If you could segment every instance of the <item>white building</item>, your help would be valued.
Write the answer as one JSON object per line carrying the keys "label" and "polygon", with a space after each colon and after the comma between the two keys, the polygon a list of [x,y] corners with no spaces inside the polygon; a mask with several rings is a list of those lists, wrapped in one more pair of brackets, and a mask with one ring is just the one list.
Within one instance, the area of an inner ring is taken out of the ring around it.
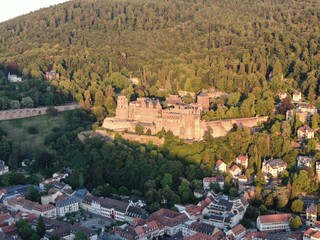
{"label": "white building", "polygon": [[306,224],[307,226],[314,227],[317,220],[317,207],[313,202],[308,208],[307,206],[306,213]]}
{"label": "white building", "polygon": [[216,165],[216,170],[220,172],[226,172],[227,166],[222,160],[217,160]]}
{"label": "white building", "polygon": [[9,172],[9,167],[4,164],[6,163],[2,160],[0,160],[0,176],[8,172]]}
{"label": "white building", "polygon": [[301,156],[301,155],[297,157],[297,166],[300,167],[312,167],[312,164],[314,160],[312,157],[306,156]]}
{"label": "white building", "polygon": [[184,237],[189,236],[191,236],[197,233],[202,233],[211,236],[215,234],[220,231],[217,227],[208,224],[197,222],[199,221],[187,221],[182,227],[182,234]]}
{"label": "white building", "polygon": [[228,196],[215,194],[210,192],[209,194],[211,195],[212,201],[203,209],[202,214],[202,222],[221,228],[229,227],[230,228],[235,227],[243,218],[246,210],[249,205],[245,197],[230,199]]}
{"label": "white building", "polygon": [[8,80],[11,82],[21,82],[22,80],[22,78],[21,77],[17,77],[17,75],[11,74],[10,75],[10,71],[8,74]]}
{"label": "white building", "polygon": [[289,223],[290,219],[291,221],[292,215],[290,214],[273,214],[271,215],[263,215],[258,217],[257,220],[257,226],[258,230],[263,231],[273,231],[286,230],[290,230]]}
{"label": "white building", "polygon": [[209,177],[203,178],[203,189],[205,190],[209,190],[210,188],[210,184],[213,183],[217,183],[219,185],[220,189],[223,189],[224,187],[224,177],[222,175],[218,175],[214,177]]}
{"label": "white building", "polygon": [[241,175],[241,170],[237,165],[233,165],[230,169],[230,171],[229,169],[231,175],[232,175],[233,178],[236,178]]}
{"label": "white building", "polygon": [[240,155],[238,156],[237,156],[236,160],[236,164],[243,166],[246,170],[248,166],[248,156],[246,155]]}
{"label": "white building", "polygon": [[263,161],[262,172],[263,173],[267,174],[271,174],[274,177],[276,177],[287,168],[287,163],[286,163],[281,159],[271,159]]}
{"label": "white building", "polygon": [[231,236],[233,238],[231,239],[238,240],[243,239],[243,238],[246,234],[246,229],[242,226],[244,225],[239,224],[228,231],[226,233],[227,236]]}
{"label": "white building", "polygon": [[79,204],[77,200],[71,198],[69,199],[65,199],[57,202],[56,205],[56,215],[60,217],[64,217],[67,213],[70,213],[79,211]]}
{"label": "white building", "polygon": [[310,139],[314,138],[314,130],[309,127],[308,125],[305,125],[297,129],[297,135],[299,139]]}
{"label": "white building", "polygon": [[299,90],[295,90],[293,93],[292,98],[293,102],[300,102],[302,99],[302,95],[300,91]]}

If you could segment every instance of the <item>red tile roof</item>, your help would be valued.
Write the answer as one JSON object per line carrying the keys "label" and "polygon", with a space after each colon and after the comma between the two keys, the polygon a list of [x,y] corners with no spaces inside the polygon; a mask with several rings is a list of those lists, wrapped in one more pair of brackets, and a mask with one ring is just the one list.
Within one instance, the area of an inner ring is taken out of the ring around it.
{"label": "red tile roof", "polygon": [[260,223],[264,223],[279,222],[287,222],[285,223],[289,222],[289,221],[292,217],[292,215],[290,214],[274,214],[270,215],[264,215],[260,216],[259,215]]}
{"label": "red tile roof", "polygon": [[234,235],[235,236],[239,235],[246,231],[246,229],[242,226],[244,225],[240,224],[236,226],[231,229],[231,230]]}
{"label": "red tile roof", "polygon": [[216,165],[219,166],[224,163],[223,161],[219,159],[218,161],[217,159]]}

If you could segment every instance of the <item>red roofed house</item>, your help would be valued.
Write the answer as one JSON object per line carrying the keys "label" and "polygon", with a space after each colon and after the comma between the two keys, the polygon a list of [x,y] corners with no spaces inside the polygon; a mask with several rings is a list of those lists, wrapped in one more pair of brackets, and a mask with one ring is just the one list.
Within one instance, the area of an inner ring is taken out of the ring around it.
{"label": "red roofed house", "polygon": [[290,214],[273,214],[271,215],[263,215],[258,217],[257,220],[257,226],[258,230],[263,231],[271,231],[288,230],[290,229],[289,224],[289,222],[292,217],[292,215]]}
{"label": "red roofed house", "polygon": [[233,178],[236,178],[241,175],[241,170],[237,165],[233,165],[230,169],[230,172]]}
{"label": "red roofed house", "polygon": [[184,223],[188,220],[189,220],[186,214],[182,214],[178,212],[172,211],[174,210],[165,209],[161,209],[156,212],[150,215],[149,219],[157,221],[165,227],[165,233],[166,233],[171,236],[177,233],[182,230],[182,227]]}
{"label": "red roofed house", "polygon": [[242,226],[244,225],[239,224],[228,231],[226,233],[227,236],[231,236],[233,240],[238,240],[242,239],[245,235],[246,233],[246,229]]}
{"label": "red roofed house", "polygon": [[226,172],[226,168],[228,166],[221,160],[217,160],[216,165],[216,170],[220,172]]}
{"label": "red roofed house", "polygon": [[203,179],[203,188],[204,190],[208,190],[210,189],[210,185],[211,183],[215,183],[219,184],[220,188],[223,189],[224,187],[224,177],[222,175],[218,175],[214,177],[207,177]]}
{"label": "red roofed house", "polygon": [[248,156],[246,155],[239,155],[236,159],[236,164],[242,165],[245,169],[248,167]]}
{"label": "red roofed house", "polygon": [[308,230],[304,232],[303,236],[303,240],[320,240],[320,230],[317,228],[309,228]]}
{"label": "red roofed house", "polygon": [[213,235],[209,235],[201,233],[197,233],[191,236],[184,238],[184,240],[213,240],[222,239],[223,237],[223,233],[224,232],[221,231],[217,232],[217,233]]}
{"label": "red roofed house", "polygon": [[308,125],[305,125],[303,126],[299,128],[298,127],[297,134],[298,138],[303,139],[310,139],[314,138],[314,130],[309,127]]}

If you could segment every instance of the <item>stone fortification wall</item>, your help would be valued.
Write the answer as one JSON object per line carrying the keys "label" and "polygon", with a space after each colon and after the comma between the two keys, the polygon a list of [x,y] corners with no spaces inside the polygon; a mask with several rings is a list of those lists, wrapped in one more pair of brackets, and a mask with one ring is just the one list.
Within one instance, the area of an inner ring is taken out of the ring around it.
{"label": "stone fortification wall", "polygon": [[[36,116],[43,115],[47,114],[46,109],[47,111],[48,107],[41,107],[37,108],[32,108],[18,109],[10,110],[0,111],[0,120],[6,120],[23,118]],[[79,109],[81,105],[77,104],[66,104],[68,105],[54,106],[54,108],[58,110],[58,112],[66,111],[70,110]]]}
{"label": "stone fortification wall", "polygon": [[232,129],[234,124],[238,125],[240,127],[252,127],[257,126],[258,122],[262,122],[267,121],[268,117],[266,116],[264,117],[257,117],[247,118],[229,119],[213,121],[206,122],[202,121],[201,124],[201,140],[203,137],[204,132],[209,128],[207,127],[211,127],[213,131],[213,137],[219,137],[227,135],[228,132]]}

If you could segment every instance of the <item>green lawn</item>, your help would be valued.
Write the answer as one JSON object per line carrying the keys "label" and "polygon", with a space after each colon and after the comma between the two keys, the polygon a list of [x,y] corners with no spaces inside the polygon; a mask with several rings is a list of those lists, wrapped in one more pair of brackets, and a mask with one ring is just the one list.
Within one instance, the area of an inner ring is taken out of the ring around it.
{"label": "green lawn", "polygon": [[[40,148],[44,146],[44,142],[45,138],[48,134],[52,132],[52,129],[56,127],[61,128],[66,124],[66,118],[67,112],[62,112],[55,116],[50,116],[46,115],[38,116],[27,118],[10,120],[0,121],[0,128],[7,132],[7,138],[14,141],[19,142],[21,154],[27,154],[31,153],[35,150]],[[28,133],[28,128],[32,126],[36,127],[39,133],[33,134]]]}

